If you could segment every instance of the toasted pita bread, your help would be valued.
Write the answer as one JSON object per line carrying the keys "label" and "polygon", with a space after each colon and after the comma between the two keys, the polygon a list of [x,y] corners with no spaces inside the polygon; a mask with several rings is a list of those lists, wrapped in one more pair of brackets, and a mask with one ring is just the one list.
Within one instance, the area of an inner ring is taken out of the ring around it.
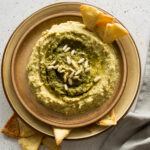
{"label": "toasted pita bread", "polygon": [[114,19],[115,18],[109,15],[103,14],[105,13],[100,13],[99,15],[99,19],[97,21],[95,30],[99,37],[103,40],[104,34],[106,27],[107,23],[113,23]]}
{"label": "toasted pita bread", "polygon": [[22,119],[18,118],[20,131],[20,137],[28,137],[33,135],[37,133],[38,132],[24,122]]}
{"label": "toasted pita bread", "polygon": [[98,25],[101,26],[101,24],[105,24],[106,25],[108,23],[113,23],[114,19],[115,18],[111,16],[103,13],[101,12],[99,15],[97,22]]}
{"label": "toasted pita bread", "polygon": [[43,145],[45,145],[48,149],[53,150],[60,150],[60,146],[57,146],[56,144],[56,140],[55,142],[54,138],[47,136],[45,137],[44,137],[42,141]]}
{"label": "toasted pita bread", "polygon": [[41,134],[36,133],[36,134],[26,138],[20,138],[18,141],[22,149],[23,150],[38,150],[39,147],[41,143],[43,135]]}
{"label": "toasted pita bread", "polygon": [[19,138],[19,127],[17,119],[17,116],[14,112],[13,114],[9,119],[1,131],[3,133],[10,137],[17,138]]}
{"label": "toasted pita bread", "polygon": [[113,110],[108,114],[101,120],[97,123],[98,125],[103,126],[112,126],[117,124],[117,122],[114,110]]}
{"label": "toasted pita bread", "polygon": [[62,142],[64,138],[68,136],[71,130],[71,129],[55,128],[54,126],[53,130],[56,142],[57,145],[60,145]]}
{"label": "toasted pita bread", "polygon": [[81,4],[80,9],[82,15],[83,21],[86,26],[89,30],[93,30],[96,24],[98,19],[99,19],[99,15],[101,12],[97,9],[91,6],[86,5],[82,5]]}
{"label": "toasted pita bread", "polygon": [[120,37],[128,34],[128,32],[123,26],[118,23],[111,23],[113,24],[109,23],[106,25],[106,27],[104,35],[103,41],[107,43],[112,43],[112,42]]}
{"label": "toasted pita bread", "polygon": [[97,23],[95,30],[97,34],[101,39],[102,40],[103,40],[106,27],[106,24],[100,24],[100,27]]}

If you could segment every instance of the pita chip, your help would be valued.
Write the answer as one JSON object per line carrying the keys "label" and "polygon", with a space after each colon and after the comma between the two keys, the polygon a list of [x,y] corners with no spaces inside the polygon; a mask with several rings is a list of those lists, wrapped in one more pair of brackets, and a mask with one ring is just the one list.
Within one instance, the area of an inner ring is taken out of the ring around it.
{"label": "pita chip", "polygon": [[89,30],[93,30],[96,24],[99,17],[100,11],[94,7],[86,5],[81,5],[80,7],[81,15],[82,13],[83,22]]}
{"label": "pita chip", "polygon": [[41,134],[36,133],[36,134],[33,135],[29,137],[25,138],[20,138],[18,141],[22,149],[23,150],[38,150],[39,147],[41,143],[43,135]]}
{"label": "pita chip", "polygon": [[33,135],[37,133],[38,132],[24,122],[22,119],[18,118],[20,131],[20,137],[28,137]]}
{"label": "pita chip", "polygon": [[102,11],[100,14],[99,12],[99,17],[97,21],[97,23],[100,27],[101,24],[105,24],[106,25],[108,23],[113,23],[114,19],[115,18],[111,16],[103,13]]}
{"label": "pita chip", "polygon": [[45,136],[42,141],[43,145],[45,145],[48,149],[53,150],[60,150],[60,146],[57,146],[56,143],[55,139],[51,137],[47,136]]}
{"label": "pita chip", "polygon": [[101,119],[97,124],[101,126],[112,126],[117,124],[117,122],[114,110],[113,110],[103,118],[102,117],[102,121]]}
{"label": "pita chip", "polygon": [[105,32],[104,35],[103,41],[107,43],[112,43],[112,42],[120,37],[121,37],[128,34],[128,32],[121,24],[117,23],[108,23],[106,26]]}
{"label": "pita chip", "polygon": [[60,145],[62,143],[63,139],[67,137],[69,134],[71,130],[71,129],[58,128],[54,127],[53,129],[54,135],[56,142],[57,145]]}
{"label": "pita chip", "polygon": [[15,138],[19,138],[19,127],[17,119],[17,114],[13,113],[13,114],[9,119],[1,131],[1,132],[10,137]]}
{"label": "pita chip", "polygon": [[95,30],[97,34],[101,39],[102,41],[104,36],[104,35],[106,27],[106,24],[99,24],[101,25],[97,24]]}
{"label": "pita chip", "polygon": [[96,28],[96,33],[98,33],[98,36],[102,39],[103,39],[105,30],[106,28],[107,23],[113,23],[114,19],[115,18],[109,15],[103,14],[105,13],[100,13],[99,15],[99,19],[97,21],[96,26],[95,30]]}

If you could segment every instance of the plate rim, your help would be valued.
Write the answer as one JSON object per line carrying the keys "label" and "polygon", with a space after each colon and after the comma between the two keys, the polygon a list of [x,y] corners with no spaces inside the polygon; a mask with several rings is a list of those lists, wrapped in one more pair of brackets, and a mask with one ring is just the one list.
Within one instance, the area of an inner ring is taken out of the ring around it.
{"label": "plate rim", "polygon": [[[51,4],[41,8],[41,9],[38,10],[31,14],[22,21],[16,28],[12,33],[10,37],[7,42],[3,52],[1,67],[1,74],[2,84],[3,90],[5,94],[7,100],[12,109],[18,114],[18,116],[22,118],[28,125],[32,127],[28,122],[21,117],[23,116],[21,116],[16,112],[9,99],[7,93],[6,88],[4,84],[4,80],[2,79],[4,79],[3,72],[4,60],[7,48],[9,43],[16,31],[24,22],[35,14],[43,9],[48,8],[50,6],[55,5],[68,3],[75,4],[80,4],[91,5],[89,4],[77,2],[59,2],[57,3]],[[118,122],[124,118],[124,117],[128,112],[135,101],[135,99],[136,99],[139,92],[140,87],[141,83],[142,74],[141,71],[141,60],[137,46],[130,32],[129,33],[130,37],[132,41],[134,44],[136,51],[138,59],[139,64],[138,68],[139,66],[139,79],[136,92],[130,105],[124,114],[118,121]],[[108,127],[108,128],[100,133],[94,134],[96,135],[91,135],[87,137],[83,137],[78,139],[68,139],[71,140],[77,140],[86,139],[91,137],[96,136],[105,132],[110,128],[112,127]],[[128,30],[118,19],[116,20],[120,22],[118,23],[120,23]],[[102,9],[105,13],[106,11]],[[109,14],[108,11],[107,13]],[[35,129],[34,126],[33,128]],[[91,6],[93,6],[92,4]],[[95,5],[94,7],[96,7]]]}

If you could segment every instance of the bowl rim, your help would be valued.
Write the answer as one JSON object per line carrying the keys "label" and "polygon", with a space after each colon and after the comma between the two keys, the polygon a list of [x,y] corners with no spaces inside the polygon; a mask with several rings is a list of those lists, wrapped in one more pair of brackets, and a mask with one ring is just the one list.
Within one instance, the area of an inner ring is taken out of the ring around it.
{"label": "bowl rim", "polygon": [[[51,6],[49,5],[40,9],[34,13],[32,14],[28,17],[21,23],[19,24],[10,37],[6,45],[3,55],[2,59],[1,72],[2,83],[4,91],[10,105],[13,107],[12,104],[11,104],[9,99],[7,93],[4,82],[3,70],[4,58],[6,50],[10,40],[20,25],[24,23],[26,20],[27,19],[39,11],[40,11],[45,8]],[[125,117],[125,115],[128,111],[132,105],[135,100],[136,97],[139,90],[139,89],[141,82],[141,61],[137,47],[135,42],[133,38],[129,32],[129,34],[135,46],[137,54],[139,61],[139,80],[136,93],[131,105],[130,106],[126,113],[124,115]],[[65,3],[71,3],[72,5],[72,2],[63,2],[59,3],[51,4],[53,5]],[[75,2],[75,4],[84,4],[86,3],[81,3]],[[117,18],[116,20],[124,26]],[[120,121],[123,117],[122,117],[119,119]],[[104,9],[99,8],[102,10]],[[106,12],[105,9],[104,12]],[[107,13],[109,14],[108,11]],[[14,107],[13,109],[15,110]],[[20,117],[22,118],[21,115]]]}

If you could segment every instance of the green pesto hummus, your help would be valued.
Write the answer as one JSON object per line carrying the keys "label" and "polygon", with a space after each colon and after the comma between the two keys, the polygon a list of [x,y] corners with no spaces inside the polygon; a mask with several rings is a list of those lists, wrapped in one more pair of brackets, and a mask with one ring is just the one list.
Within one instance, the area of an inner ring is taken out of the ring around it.
{"label": "green pesto hummus", "polygon": [[94,32],[91,32],[86,29],[84,24],[77,22],[70,21],[57,25],[53,25],[50,29],[43,32],[41,38],[37,42],[33,49],[27,68],[29,82],[36,96],[38,101],[47,107],[55,111],[69,115],[85,112],[99,106],[108,99],[109,99],[113,92],[118,82],[120,74],[120,62],[118,56],[117,50],[113,44],[104,44],[97,36]]}

